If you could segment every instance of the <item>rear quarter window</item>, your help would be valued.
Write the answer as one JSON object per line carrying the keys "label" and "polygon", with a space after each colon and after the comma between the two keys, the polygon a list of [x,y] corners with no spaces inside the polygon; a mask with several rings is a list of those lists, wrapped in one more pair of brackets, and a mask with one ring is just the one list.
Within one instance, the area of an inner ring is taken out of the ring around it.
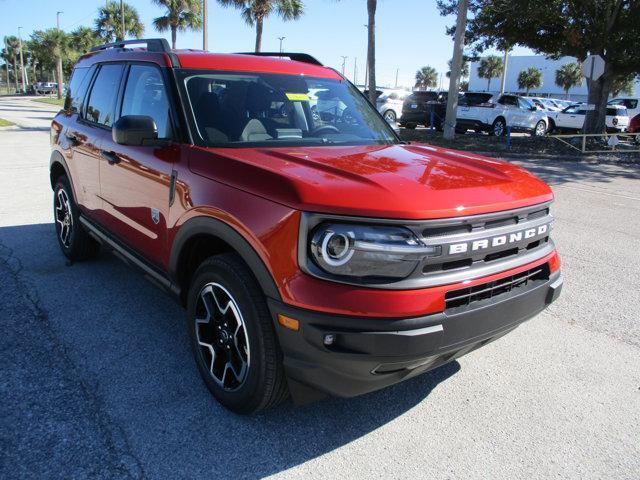
{"label": "rear quarter window", "polygon": [[95,67],[86,68],[78,68],[74,69],[69,85],[65,99],[64,109],[75,113],[80,110]]}

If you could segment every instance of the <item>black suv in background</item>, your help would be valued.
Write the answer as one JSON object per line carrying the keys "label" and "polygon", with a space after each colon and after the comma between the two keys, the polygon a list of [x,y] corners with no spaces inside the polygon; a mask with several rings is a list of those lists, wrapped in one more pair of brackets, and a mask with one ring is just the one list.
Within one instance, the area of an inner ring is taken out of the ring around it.
{"label": "black suv in background", "polygon": [[438,131],[442,131],[445,116],[447,99],[448,95],[447,92],[425,91],[415,91],[404,100],[402,111],[402,115],[400,121],[400,126],[410,129],[414,129],[417,125],[431,126],[431,112],[434,112],[434,126]]}

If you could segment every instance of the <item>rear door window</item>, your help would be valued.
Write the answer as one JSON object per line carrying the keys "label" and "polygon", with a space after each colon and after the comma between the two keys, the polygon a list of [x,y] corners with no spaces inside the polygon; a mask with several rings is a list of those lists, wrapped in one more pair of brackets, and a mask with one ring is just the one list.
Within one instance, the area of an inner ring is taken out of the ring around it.
{"label": "rear door window", "polygon": [[101,66],[94,83],[88,100],[85,115],[86,120],[108,127],[112,125],[114,118],[115,103],[121,79],[123,68],[123,64],[106,64]]}
{"label": "rear door window", "polygon": [[170,109],[169,102],[163,78],[159,69],[149,65],[134,65],[130,68],[121,109],[121,116],[130,115],[142,115],[152,117],[157,127],[158,138],[171,138]]}

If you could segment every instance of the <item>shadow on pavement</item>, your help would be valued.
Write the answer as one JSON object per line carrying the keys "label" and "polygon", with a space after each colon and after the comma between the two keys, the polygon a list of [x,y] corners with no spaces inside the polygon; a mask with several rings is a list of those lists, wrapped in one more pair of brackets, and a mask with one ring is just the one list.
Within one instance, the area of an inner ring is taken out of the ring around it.
{"label": "shadow on pavement", "polygon": [[191,355],[182,309],[170,298],[111,256],[103,254],[96,260],[67,266],[58,248],[52,223],[0,228],[0,292],[6,300],[0,310],[5,337],[2,342],[3,381],[0,385],[0,397],[5,411],[0,425],[4,445],[0,468],[19,476],[70,477],[188,477],[259,478],[291,468],[353,441],[389,423],[424,400],[436,386],[460,370],[457,361],[399,385],[350,400],[332,399],[296,409],[291,403],[256,417],[242,417],[229,413],[217,404],[201,381]]}

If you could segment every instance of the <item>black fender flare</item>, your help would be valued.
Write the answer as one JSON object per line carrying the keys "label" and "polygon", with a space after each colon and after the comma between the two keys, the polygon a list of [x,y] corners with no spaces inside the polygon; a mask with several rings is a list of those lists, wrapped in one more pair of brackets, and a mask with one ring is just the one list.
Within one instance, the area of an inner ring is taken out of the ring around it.
{"label": "black fender flare", "polygon": [[177,283],[180,263],[183,248],[190,239],[197,235],[212,235],[230,245],[249,267],[263,290],[266,296],[278,300],[282,300],[276,284],[271,274],[262,259],[248,241],[235,229],[223,221],[208,216],[198,216],[188,220],[180,227],[171,247],[168,272],[172,282]]}
{"label": "black fender flare", "polygon": [[59,151],[55,150],[51,153],[50,159],[49,166],[50,179],[51,187],[54,187],[53,177],[51,175],[53,169],[55,164],[60,164],[64,170],[67,177],[71,183],[72,189],[74,188],[73,183],[68,166],[64,157]]}

